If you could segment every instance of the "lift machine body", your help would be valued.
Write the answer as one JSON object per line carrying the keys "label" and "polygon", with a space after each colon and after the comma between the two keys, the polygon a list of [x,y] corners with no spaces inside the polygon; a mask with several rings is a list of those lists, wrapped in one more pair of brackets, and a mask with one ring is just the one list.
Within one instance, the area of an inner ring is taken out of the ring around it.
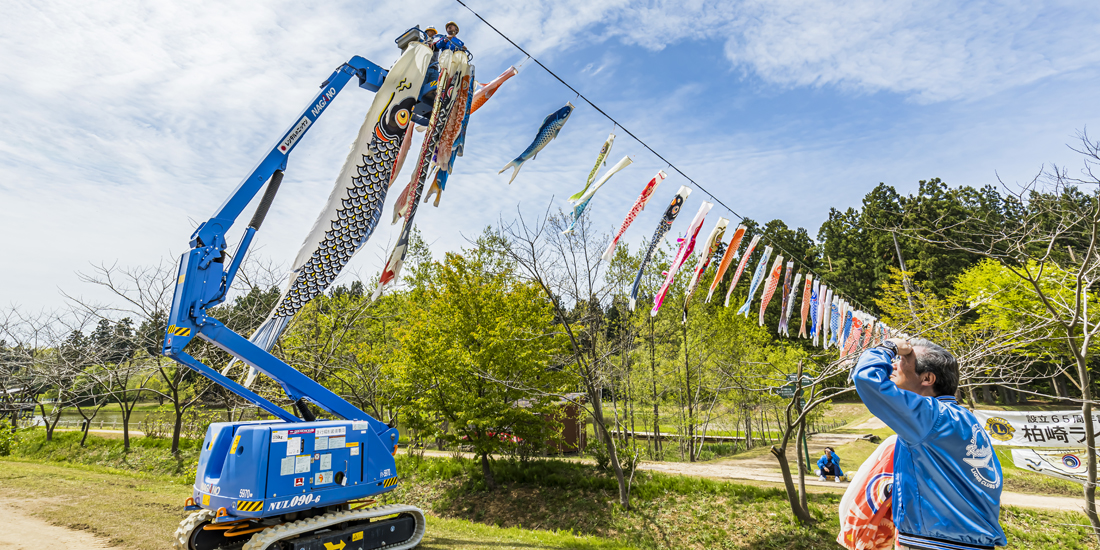
{"label": "lift machine body", "polygon": [[[199,460],[193,495],[187,506],[196,520],[177,534],[177,546],[193,550],[236,547],[249,538],[226,538],[245,527],[257,532],[305,518],[340,513],[342,529],[331,528],[318,535],[298,529],[291,540],[264,545],[250,543],[244,547],[301,549],[406,547],[391,544],[412,537],[414,529],[423,532],[423,519],[405,514],[372,531],[363,527],[371,522],[370,514],[351,516],[355,503],[395,489],[398,481],[394,458],[399,438],[398,430],[374,418],[208,315],[208,309],[224,301],[241,263],[274,198],[293,149],[353,77],[361,88],[377,92],[388,71],[357,55],[336,69],[323,84],[318,94],[211,218],[198,226],[190,238],[190,250],[181,255],[162,353],[244,398],[275,418],[269,421],[214,423],[208,427]],[[211,343],[276,381],[295,404],[295,415],[186,353],[185,348],[195,336]],[[267,182],[266,190],[233,256],[227,253],[226,233]],[[430,115],[435,82],[425,80],[412,120]],[[428,40],[416,27],[397,40],[401,48],[411,40]],[[310,403],[341,420],[316,420],[305,403]]]}

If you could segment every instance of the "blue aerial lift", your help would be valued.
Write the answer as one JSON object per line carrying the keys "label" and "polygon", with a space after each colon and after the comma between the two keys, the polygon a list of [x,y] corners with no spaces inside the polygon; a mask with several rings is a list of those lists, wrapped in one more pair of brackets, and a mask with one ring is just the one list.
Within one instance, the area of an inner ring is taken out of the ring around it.
{"label": "blue aerial lift", "polygon": [[[175,547],[184,550],[242,549],[247,550],[333,550],[402,549],[416,547],[425,532],[424,516],[418,508],[406,505],[378,505],[372,497],[394,490],[398,483],[395,461],[399,437],[397,429],[374,418],[208,315],[208,309],[223,302],[252,240],[264,220],[282,180],[289,155],[306,132],[353,77],[366,90],[378,91],[388,71],[357,55],[336,69],[322,85],[320,92],[211,218],[197,227],[190,240],[190,250],[180,258],[170,316],[162,353],[250,401],[277,420],[265,421],[213,423],[208,428],[199,459],[193,493],[185,505],[190,513],[175,532]],[[195,336],[211,343],[275,380],[294,404],[295,414],[261,396],[186,353],[185,348]],[[266,182],[266,190],[228,265],[226,233]],[[418,104],[413,109],[413,120],[426,125],[436,87],[430,75],[421,86]],[[401,48],[414,41],[428,42],[429,37],[414,26],[396,41]],[[308,402],[343,420],[315,420]]]}

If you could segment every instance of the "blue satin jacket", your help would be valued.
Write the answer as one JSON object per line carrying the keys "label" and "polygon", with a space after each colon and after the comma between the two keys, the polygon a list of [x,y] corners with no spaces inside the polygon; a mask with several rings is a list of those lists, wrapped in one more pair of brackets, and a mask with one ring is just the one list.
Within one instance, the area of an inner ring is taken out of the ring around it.
{"label": "blue satin jacket", "polygon": [[823,469],[829,464],[838,473],[836,474],[842,476],[844,475],[839,463],[839,458],[834,454],[828,457],[824,455],[816,462],[819,469]]}
{"label": "blue satin jacket", "polygon": [[911,547],[935,550],[956,550],[968,548],[988,548],[1007,545],[1007,541],[999,522],[999,505],[1003,482],[1001,468],[989,436],[971,412],[959,406],[953,396],[926,397],[901,389],[891,380],[893,353],[885,348],[873,348],[862,353],[852,374],[857,392],[870,411],[898,434],[894,457],[893,516],[898,532],[898,542]]}

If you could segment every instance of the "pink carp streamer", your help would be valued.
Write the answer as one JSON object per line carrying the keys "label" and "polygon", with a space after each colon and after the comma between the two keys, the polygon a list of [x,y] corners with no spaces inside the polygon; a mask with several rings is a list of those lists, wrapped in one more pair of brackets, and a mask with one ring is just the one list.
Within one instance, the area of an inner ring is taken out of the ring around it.
{"label": "pink carp streamer", "polygon": [[656,176],[649,181],[643,189],[640,195],[635,201],[602,257],[603,261],[612,261],[617,244],[622,236],[632,223],[640,212],[642,212],[658,186],[667,178],[667,174],[663,170],[658,172]]}
{"label": "pink carp streamer", "polygon": [[518,74],[519,70],[512,66],[507,69],[499,76],[488,83],[484,84],[477,88],[474,94],[470,112],[471,114],[483,106],[495,93],[502,84],[509,79]]}
{"label": "pink carp streamer", "polygon": [[778,334],[784,334],[786,330],[786,318],[788,310],[788,305],[792,302],[791,297],[793,268],[794,262],[790,260],[786,267],[786,271],[782,288],[780,315],[780,319],[778,329]]}
{"label": "pink carp streamer", "polygon": [[724,306],[728,307],[732,293],[745,269],[747,263],[760,239],[760,235],[755,235],[751,240],[747,249],[742,257],[734,274],[733,278],[727,291]]}
{"label": "pink carp streamer", "polygon": [[458,98],[443,130],[434,160],[440,170],[447,172],[451,171],[450,161],[452,156],[452,147],[458,138],[466,112],[465,98],[468,96],[471,76],[467,74],[461,77],[457,93]]}
{"label": "pink carp streamer", "polygon": [[710,286],[706,302],[709,303],[715,291],[736,254],[746,230],[745,225],[739,225],[736,229],[727,247],[723,257],[719,265],[714,278]]}
{"label": "pink carp streamer", "polygon": [[664,299],[674,280],[677,273],[693,251],[696,239],[704,221],[706,215],[713,206],[712,202],[704,201],[683,238],[679,239],[680,246],[666,274],[666,280],[654,298],[654,305],[651,311],[651,316],[656,316],[662,304]]}
{"label": "pink carp streamer", "polygon": [[783,255],[777,255],[771,268],[771,274],[765,286],[759,312],[759,326],[764,327],[764,314],[766,309],[778,286],[782,274],[783,266]]}
{"label": "pink carp streamer", "polygon": [[801,307],[801,323],[798,335],[799,338],[808,338],[807,329],[807,318],[810,310],[812,289],[813,278],[812,274],[807,274],[806,277],[803,292],[803,297]]}
{"label": "pink carp streamer", "polygon": [[866,349],[872,346],[875,332],[877,319],[871,316],[870,315],[865,323],[866,327],[865,334],[865,339],[862,347]]}
{"label": "pink carp streamer", "polygon": [[396,180],[400,172],[411,146],[413,139],[413,134],[416,124],[410,121],[407,127],[403,141],[391,175],[388,187],[391,187]]}
{"label": "pink carp streamer", "polygon": [[725,218],[719,218],[718,222],[709,235],[704,245],[700,251],[700,257],[691,279],[685,292],[685,297],[683,311],[682,322],[686,323],[689,304],[692,297],[702,276],[709,265],[713,257],[717,252],[723,238],[725,230],[729,223],[729,220]]}
{"label": "pink carp streamer", "polygon": [[851,331],[847,340],[845,354],[847,355],[859,350],[862,337],[862,325],[861,314],[857,312],[857,313],[853,315],[851,326]]}

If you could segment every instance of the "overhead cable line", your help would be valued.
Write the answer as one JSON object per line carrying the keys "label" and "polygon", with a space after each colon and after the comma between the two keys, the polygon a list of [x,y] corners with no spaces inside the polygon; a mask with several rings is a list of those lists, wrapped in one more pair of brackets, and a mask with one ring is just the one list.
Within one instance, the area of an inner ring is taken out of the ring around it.
{"label": "overhead cable line", "polygon": [[[608,119],[651,153],[692,184],[743,222],[746,218],[741,215],[663,156],[623,125],[548,67],[466,4],[463,0],[454,0],[491,29],[535,63],[595,110]],[[784,253],[793,261],[797,262],[800,266],[820,280],[819,276],[802,259],[798,259],[791,253],[761,231],[761,237],[770,242],[773,247]],[[852,298],[852,302],[863,310],[868,311],[867,307]]]}

